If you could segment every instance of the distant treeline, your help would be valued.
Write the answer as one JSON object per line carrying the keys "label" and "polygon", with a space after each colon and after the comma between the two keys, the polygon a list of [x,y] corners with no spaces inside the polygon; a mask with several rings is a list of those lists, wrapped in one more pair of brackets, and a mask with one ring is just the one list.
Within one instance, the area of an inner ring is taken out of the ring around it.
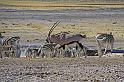
{"label": "distant treeline", "polygon": [[69,2],[83,2],[86,3],[84,2],[91,3],[114,3],[118,2],[121,3],[119,2],[124,3],[124,0],[13,0],[16,1],[37,1],[50,2],[66,2],[64,3]]}

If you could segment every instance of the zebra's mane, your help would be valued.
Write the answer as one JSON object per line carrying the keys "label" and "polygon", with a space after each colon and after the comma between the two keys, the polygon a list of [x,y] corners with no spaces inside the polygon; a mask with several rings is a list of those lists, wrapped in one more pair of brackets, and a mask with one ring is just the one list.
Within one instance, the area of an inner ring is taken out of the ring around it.
{"label": "zebra's mane", "polygon": [[97,39],[100,40],[104,40],[113,38],[113,35],[109,34],[104,34],[106,33],[102,34],[101,34],[97,36]]}
{"label": "zebra's mane", "polygon": [[20,39],[20,37],[18,36],[13,36],[15,37],[6,38],[3,43],[4,45],[16,43],[15,42]]}

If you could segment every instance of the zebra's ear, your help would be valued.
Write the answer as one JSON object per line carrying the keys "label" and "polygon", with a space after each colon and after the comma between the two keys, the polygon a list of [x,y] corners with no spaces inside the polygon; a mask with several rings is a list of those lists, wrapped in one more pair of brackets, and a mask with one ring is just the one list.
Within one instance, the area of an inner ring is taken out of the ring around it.
{"label": "zebra's ear", "polygon": [[112,35],[112,32],[110,32],[110,35]]}
{"label": "zebra's ear", "polygon": [[86,38],[86,35],[83,35],[83,38]]}
{"label": "zebra's ear", "polygon": [[46,42],[49,43],[48,39],[46,39]]}

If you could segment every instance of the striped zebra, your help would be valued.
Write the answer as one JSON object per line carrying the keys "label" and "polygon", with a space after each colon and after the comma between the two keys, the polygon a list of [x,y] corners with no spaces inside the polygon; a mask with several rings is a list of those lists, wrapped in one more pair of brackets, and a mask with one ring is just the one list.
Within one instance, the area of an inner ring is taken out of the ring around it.
{"label": "striped zebra", "polygon": [[27,49],[25,51],[25,56],[28,57],[34,58],[42,56],[42,46],[41,46],[38,48],[33,48],[30,44]]}
{"label": "striped zebra", "polygon": [[26,57],[34,58],[38,57],[47,58],[57,57],[58,54],[60,54],[59,49],[56,48],[57,44],[52,43],[49,43],[45,44],[42,46],[36,48],[35,46],[34,48],[32,44],[28,46],[25,50],[25,53],[24,53]]}
{"label": "striped zebra", "polygon": [[57,57],[59,51],[58,51],[56,47],[57,47],[57,44],[53,43],[46,43],[48,44],[44,44],[43,47],[43,53],[44,57],[51,57],[49,58],[53,57]]}
{"label": "striped zebra", "polygon": [[0,58],[2,58],[3,53],[2,55],[3,45],[2,47],[3,43],[3,41],[4,35],[3,37],[0,31]]}
{"label": "striped zebra", "polygon": [[[19,51],[18,50],[20,50],[19,44],[20,38],[19,36],[13,36],[15,37],[6,38],[2,38],[2,56],[9,57],[11,55],[15,57],[14,55],[18,56],[17,55],[19,54],[15,54]],[[19,49],[17,49],[17,48],[18,48]]]}
{"label": "striped zebra", "polygon": [[81,56],[85,55],[85,59],[87,55],[85,54],[86,52],[86,48],[84,45],[83,48],[84,46],[83,51],[82,50],[79,46],[79,45],[75,43],[73,44],[71,44],[67,46],[65,46],[65,50],[64,51],[61,47],[60,49],[60,45],[58,44],[52,43],[48,43],[44,45],[43,48],[43,52],[45,57],[83,57]]}
{"label": "striped zebra", "polygon": [[[113,50],[114,38],[112,34],[112,32],[109,33],[111,34],[104,33],[100,33],[96,36],[96,40],[98,44],[98,54],[100,58],[103,54],[107,54],[106,53],[109,48],[110,49],[112,53]],[[104,53],[102,51],[102,47],[105,47],[105,49]]]}
{"label": "striped zebra", "polygon": [[71,44],[67,46],[66,47],[65,54],[64,52],[65,57],[81,57],[85,56],[86,59],[87,55],[86,53],[88,48],[83,45],[83,51],[78,44],[74,43],[75,44]]}

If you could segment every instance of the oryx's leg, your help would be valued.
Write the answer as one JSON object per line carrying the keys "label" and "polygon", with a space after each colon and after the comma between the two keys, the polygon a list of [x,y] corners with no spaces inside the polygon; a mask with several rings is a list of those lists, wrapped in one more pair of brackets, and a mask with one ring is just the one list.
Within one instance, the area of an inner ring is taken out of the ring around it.
{"label": "oryx's leg", "polygon": [[65,49],[65,45],[63,45],[59,47],[60,51],[60,53],[59,53],[61,58],[65,57],[64,52],[65,54],[66,47]]}

